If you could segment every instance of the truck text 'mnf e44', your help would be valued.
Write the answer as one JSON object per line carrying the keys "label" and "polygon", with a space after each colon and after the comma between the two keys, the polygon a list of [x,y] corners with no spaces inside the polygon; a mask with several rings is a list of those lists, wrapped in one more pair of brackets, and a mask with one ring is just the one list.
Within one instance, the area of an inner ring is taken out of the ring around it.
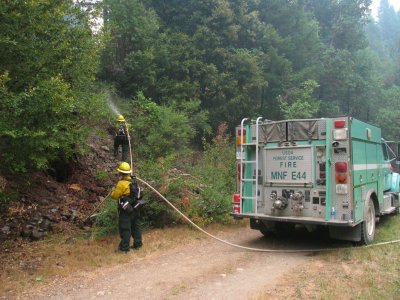
{"label": "truck text 'mnf e44'", "polygon": [[332,238],[355,241],[364,244],[371,243],[374,239],[376,218],[385,214],[399,213],[400,175],[394,171],[398,165],[398,143],[384,141],[381,135],[381,130],[377,127],[349,117],[274,121],[264,120],[260,117],[256,120],[243,119],[240,126],[236,128],[237,193],[233,196],[233,210],[232,215],[236,218],[249,218],[251,227],[265,234],[271,231],[278,232],[286,232],[298,224],[303,224],[310,232],[321,226],[329,228],[329,233]]}

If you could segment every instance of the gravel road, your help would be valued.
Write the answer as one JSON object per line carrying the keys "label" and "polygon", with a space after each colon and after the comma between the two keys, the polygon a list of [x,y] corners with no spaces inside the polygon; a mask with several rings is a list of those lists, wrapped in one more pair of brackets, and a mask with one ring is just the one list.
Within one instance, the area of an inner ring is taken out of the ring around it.
{"label": "gravel road", "polygon": [[[270,253],[249,251],[227,245],[210,238],[201,239],[166,250],[161,250],[151,254],[141,256],[139,252],[133,251],[127,254],[115,254],[126,255],[127,263],[111,267],[102,268],[95,272],[73,275],[69,278],[56,281],[38,294],[29,294],[29,299],[158,299],[245,299],[264,290],[270,291],[277,285],[286,284],[280,281],[281,276],[292,271],[310,259],[310,254],[304,253]],[[230,231],[216,232],[217,236],[234,243],[249,247],[276,249],[299,249],[325,247],[324,242],[317,239],[288,238],[284,239],[265,238],[257,231],[243,227]]]}

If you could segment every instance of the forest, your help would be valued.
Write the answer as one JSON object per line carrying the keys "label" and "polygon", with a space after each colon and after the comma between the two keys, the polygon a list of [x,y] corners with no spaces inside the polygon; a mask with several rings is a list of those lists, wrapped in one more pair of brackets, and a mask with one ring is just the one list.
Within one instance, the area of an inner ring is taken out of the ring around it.
{"label": "forest", "polygon": [[137,143],[134,154],[140,171],[147,177],[156,177],[155,165],[162,162],[172,167],[185,165],[185,159],[196,151],[205,152],[210,168],[203,167],[199,176],[221,185],[203,193],[214,199],[218,190],[232,193],[232,179],[216,179],[215,176],[234,176],[234,171],[225,165],[218,172],[217,162],[234,161],[233,147],[229,143],[234,129],[243,117],[262,117],[273,120],[296,118],[351,116],[381,127],[386,139],[399,139],[400,113],[400,15],[386,0],[382,0],[377,19],[371,16],[371,0],[340,1],[336,0],[115,0],[92,1],[52,0],[3,0],[0,6],[0,172],[7,174],[21,174],[38,170],[50,171],[61,162],[69,162],[87,151],[84,145],[90,132],[100,124],[115,122],[115,117],[106,104],[115,102],[131,124]]}

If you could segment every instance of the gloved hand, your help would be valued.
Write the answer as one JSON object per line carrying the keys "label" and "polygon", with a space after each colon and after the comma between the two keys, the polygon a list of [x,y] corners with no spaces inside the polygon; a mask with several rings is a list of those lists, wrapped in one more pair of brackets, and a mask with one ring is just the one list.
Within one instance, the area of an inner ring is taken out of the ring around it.
{"label": "gloved hand", "polygon": [[129,205],[129,202],[127,201],[123,203],[122,207],[125,211],[128,207]]}
{"label": "gloved hand", "polygon": [[130,214],[131,213],[135,210],[134,209],[132,205],[129,201],[126,201],[121,204],[121,209]]}
{"label": "gloved hand", "polygon": [[146,201],[142,199],[138,201],[137,202],[137,203],[134,207],[135,209],[139,207],[141,205],[143,205],[147,202]]}

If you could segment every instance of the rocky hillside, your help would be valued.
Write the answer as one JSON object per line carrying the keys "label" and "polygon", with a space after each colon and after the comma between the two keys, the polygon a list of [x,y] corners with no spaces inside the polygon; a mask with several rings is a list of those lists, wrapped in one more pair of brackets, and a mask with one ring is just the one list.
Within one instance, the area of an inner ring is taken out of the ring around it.
{"label": "rocky hillside", "polygon": [[97,135],[91,135],[88,144],[90,151],[87,155],[76,158],[69,166],[60,166],[54,174],[42,172],[15,176],[0,174],[0,189],[7,195],[11,195],[12,200],[0,199],[0,244],[6,246],[13,243],[4,243],[4,241],[11,241],[22,237],[27,240],[41,240],[49,231],[58,232],[69,230],[76,226],[90,226],[92,221],[88,217],[109,192],[116,179],[115,170],[119,162],[114,159],[112,151],[112,137],[110,136],[106,139]]}

